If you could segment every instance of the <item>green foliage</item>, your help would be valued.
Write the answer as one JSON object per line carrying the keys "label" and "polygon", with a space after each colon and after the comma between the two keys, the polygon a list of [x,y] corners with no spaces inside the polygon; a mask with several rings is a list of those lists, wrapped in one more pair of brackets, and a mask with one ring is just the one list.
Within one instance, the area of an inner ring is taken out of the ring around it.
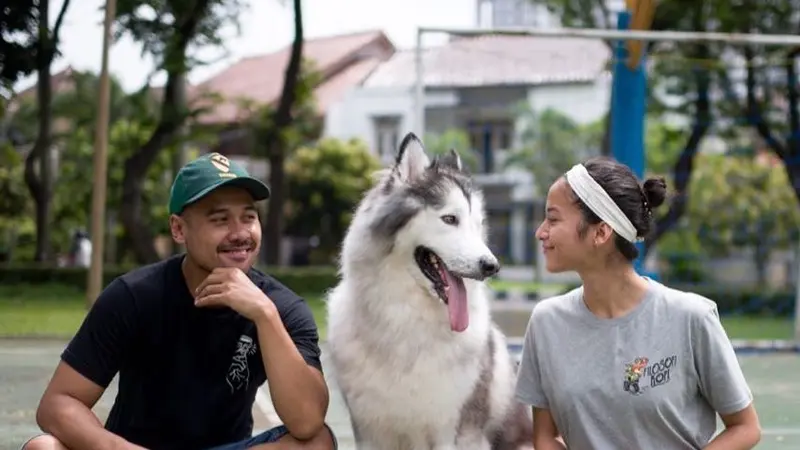
{"label": "green foliage", "polygon": [[[284,150],[291,149],[311,143],[320,137],[324,125],[316,104],[314,94],[316,88],[322,80],[322,74],[317,70],[314,60],[303,59],[302,65],[295,91],[295,99],[292,110],[292,124],[280,130],[280,137]],[[252,140],[250,144],[253,154],[262,157],[268,157],[269,146],[264,144],[274,137],[274,117],[276,104],[262,104],[255,102],[248,97],[234,99],[238,106],[238,120],[250,127]]]}
{"label": "green foliage", "polygon": [[371,187],[373,182],[372,175],[381,168],[379,161],[372,155],[364,142],[356,139],[346,141],[329,138],[318,141],[317,145],[300,147],[287,159],[286,167],[289,189],[288,217],[286,230],[290,235],[306,237],[318,236],[320,240],[320,252],[328,256],[336,251],[350,222],[354,209],[363,193]]}
{"label": "green foliage", "polygon": [[206,63],[194,55],[182,53],[184,48],[197,49],[212,47],[223,48],[224,38],[220,31],[226,26],[233,26],[238,32],[240,15],[250,4],[243,0],[118,0],[115,36],[117,40],[127,35],[142,46],[142,55],[150,55],[155,59],[157,67],[176,73],[185,73],[192,67]]}
{"label": "green foliage", "polygon": [[0,35],[0,55],[2,55],[2,64],[0,64],[0,97],[3,97],[4,91],[10,91],[14,84],[21,79],[35,72],[35,47],[38,40],[39,18],[39,7],[36,1],[28,0],[3,0],[3,5],[0,9],[0,22],[2,31]]}
{"label": "green foliage", "polygon": [[[88,228],[92,201],[93,187],[87,175],[87,168],[92,168],[94,151],[92,138],[83,129],[75,129],[69,139],[65,141],[60,168],[60,174],[55,186],[53,204],[53,231],[64,236],[53,235],[58,242],[66,241],[71,230],[77,227]],[[150,138],[154,125],[144,125],[133,119],[122,119],[113,123],[109,131],[107,194],[107,209],[111,214],[120,211],[125,160]],[[149,210],[149,216],[153,218],[152,225],[154,233],[166,232],[169,183],[171,176],[172,156],[177,149],[173,148],[159,154],[154,164],[150,166],[144,192],[143,202]]]}
{"label": "green foliage", "polygon": [[478,157],[474,151],[472,151],[469,137],[467,133],[460,129],[449,129],[440,134],[430,133],[426,133],[424,140],[425,148],[430,155],[442,155],[454,149],[458,152],[464,166],[470,171],[474,172],[479,169],[479,161]]}
{"label": "green foliage", "polygon": [[[59,268],[42,265],[22,265],[17,264],[9,266],[0,265],[0,286],[30,284],[34,285],[53,284],[74,286],[82,290],[86,288],[87,276],[87,270],[79,268]],[[317,295],[335,286],[338,276],[335,267],[323,266],[321,267],[291,268],[275,267],[257,267],[262,271],[268,273],[290,289],[302,295],[312,294]],[[137,266],[121,266],[105,265],[103,279],[103,286],[107,285],[116,278]]]}
{"label": "green foliage", "polygon": [[28,193],[24,183],[24,162],[21,155],[9,144],[0,144],[0,221],[22,217],[29,213],[28,207],[30,202]]}
{"label": "green foliage", "polygon": [[591,150],[593,142],[598,143],[595,125],[582,127],[564,114],[552,109],[537,112],[529,108],[520,112],[523,125],[520,138],[521,142],[520,148],[511,151],[505,163],[505,167],[517,167],[527,171],[533,175],[535,184],[540,195],[546,195],[550,185],[573,165],[591,153],[596,153]]}
{"label": "green foliage", "polygon": [[786,173],[783,167],[753,158],[719,155],[700,155],[692,181],[694,187],[690,194],[689,215],[694,230],[700,237],[704,247],[716,254],[726,254],[730,249],[752,246],[765,246],[771,249],[785,248],[797,240],[800,227],[800,211],[797,207],[792,189],[788,183]]}

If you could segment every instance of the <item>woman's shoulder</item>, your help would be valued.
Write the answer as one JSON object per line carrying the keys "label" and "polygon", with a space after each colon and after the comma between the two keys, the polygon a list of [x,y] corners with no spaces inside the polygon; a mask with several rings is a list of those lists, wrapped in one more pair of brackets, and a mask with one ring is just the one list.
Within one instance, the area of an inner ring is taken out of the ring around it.
{"label": "woman's shoulder", "polygon": [[556,295],[544,298],[535,304],[532,311],[532,320],[539,320],[551,318],[556,315],[562,315],[567,313],[571,313],[575,311],[575,306],[582,296],[583,287],[579,286]]}
{"label": "woman's shoulder", "polygon": [[658,292],[664,307],[675,313],[682,314],[692,318],[700,318],[705,317],[710,314],[717,314],[717,306],[716,302],[698,293],[688,290],[684,290],[662,284],[651,280]]}

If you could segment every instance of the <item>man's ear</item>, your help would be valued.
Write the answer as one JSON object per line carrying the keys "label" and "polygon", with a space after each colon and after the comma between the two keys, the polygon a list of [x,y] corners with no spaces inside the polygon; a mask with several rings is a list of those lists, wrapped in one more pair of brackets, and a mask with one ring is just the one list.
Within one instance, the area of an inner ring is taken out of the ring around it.
{"label": "man's ear", "polygon": [[421,176],[425,170],[430,164],[430,159],[426,154],[422,143],[414,133],[408,133],[401,142],[397,156],[394,169],[402,181],[409,182]]}
{"label": "man's ear", "polygon": [[185,234],[186,222],[184,218],[178,215],[172,214],[169,218],[169,223],[171,235],[175,243],[182,245],[186,244],[185,243]]}

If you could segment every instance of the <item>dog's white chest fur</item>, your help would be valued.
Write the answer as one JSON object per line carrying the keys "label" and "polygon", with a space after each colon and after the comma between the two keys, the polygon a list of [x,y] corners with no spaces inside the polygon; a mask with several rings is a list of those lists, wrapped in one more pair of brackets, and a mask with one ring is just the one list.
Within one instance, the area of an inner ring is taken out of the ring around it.
{"label": "dog's white chest fur", "polygon": [[383,316],[383,320],[359,312],[365,305],[360,301],[349,301],[369,293],[350,290],[345,282],[330,294],[329,301],[329,348],[337,372],[333,375],[346,399],[348,408],[356,423],[357,430],[368,443],[371,436],[384,436],[380,448],[396,448],[385,444],[394,441],[407,442],[417,448],[437,448],[455,440],[463,406],[472,394],[481,372],[480,357],[485,348],[488,321],[474,316],[469,328],[459,335],[449,330],[445,309],[433,303],[442,310],[439,320],[422,322],[409,313],[414,302],[396,295],[388,295],[380,301],[399,300],[395,313]]}

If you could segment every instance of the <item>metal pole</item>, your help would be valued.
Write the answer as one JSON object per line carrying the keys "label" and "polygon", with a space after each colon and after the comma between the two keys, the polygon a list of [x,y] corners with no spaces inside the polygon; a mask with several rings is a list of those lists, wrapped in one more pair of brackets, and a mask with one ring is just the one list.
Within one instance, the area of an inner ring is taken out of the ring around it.
{"label": "metal pole", "polygon": [[105,211],[107,183],[107,160],[108,130],[110,99],[110,83],[108,70],[109,50],[111,43],[111,27],[116,15],[116,0],[106,0],[103,37],[101,72],[99,82],[99,89],[93,164],[93,192],[91,222],[92,253],[87,285],[87,302],[89,306],[93,305],[102,290],[103,276],[103,253],[105,238]]}
{"label": "metal pole", "polygon": [[424,139],[425,127],[424,83],[423,68],[423,52],[422,41],[424,30],[423,28],[418,28],[416,37],[415,58],[415,89],[414,96],[415,122],[415,129],[419,138]]}
{"label": "metal pole", "polygon": [[[644,69],[644,57],[643,52],[637,65],[632,68],[627,64],[629,59],[629,49],[621,39],[615,46],[615,61],[613,67],[612,100],[610,111],[611,128],[610,139],[611,153],[616,160],[630,167],[633,172],[640,178],[644,177],[645,165],[644,132],[646,112],[646,87],[647,81]],[[630,11],[623,11],[618,14],[618,27],[623,30],[629,28],[632,19]],[[637,272],[643,273],[643,262],[641,256],[634,261],[634,266]],[[637,246],[641,255],[644,246],[641,242]]]}
{"label": "metal pole", "polygon": [[800,246],[797,247],[795,257],[795,268],[796,272],[795,285],[795,298],[794,321],[794,330],[793,337],[796,343],[800,344]]}
{"label": "metal pole", "polygon": [[523,28],[488,29],[466,28],[421,28],[420,31],[432,33],[444,33],[462,36],[476,36],[489,34],[549,37],[615,40],[666,41],[683,42],[716,42],[732,44],[753,44],[783,46],[795,46],[800,45],[800,35],[756,34],[705,32],[670,31],[634,30],[595,29],[583,28]]}

